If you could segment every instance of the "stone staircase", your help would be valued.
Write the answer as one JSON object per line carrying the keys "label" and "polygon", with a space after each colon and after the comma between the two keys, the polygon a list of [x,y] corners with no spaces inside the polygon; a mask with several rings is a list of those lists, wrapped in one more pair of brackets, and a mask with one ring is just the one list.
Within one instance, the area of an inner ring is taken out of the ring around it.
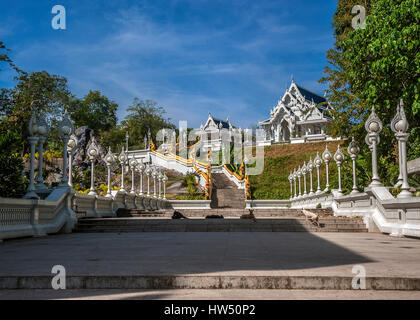
{"label": "stone staircase", "polygon": [[238,189],[236,185],[231,181],[228,178],[224,173],[212,173],[212,187],[211,208],[232,208],[241,209],[245,208],[245,197],[244,190]]}
{"label": "stone staircase", "polygon": [[[185,216],[191,218],[205,218],[206,216],[217,215],[221,215],[225,218],[238,218],[244,214],[249,214],[249,210],[244,208],[243,209],[237,208],[214,208],[210,209],[178,209],[177,211],[181,212]],[[124,217],[153,218],[157,217],[166,218],[171,218],[173,214],[173,209],[152,211],[145,211],[134,209],[119,209],[117,212],[117,216],[122,218]],[[264,218],[305,217],[301,214],[299,209],[283,208],[276,209],[258,209],[253,211],[256,218]],[[323,208],[321,209],[311,209],[311,211],[322,216],[332,216],[333,212],[331,208]]]}
{"label": "stone staircase", "polygon": [[320,227],[315,226],[304,218],[298,217],[287,217],[247,219],[230,218],[226,219],[201,219],[197,218],[187,219],[153,218],[131,217],[133,218],[109,218],[87,219],[80,219],[77,225],[75,232],[91,233],[113,232],[117,233],[126,232],[368,232],[362,218],[334,217],[319,218]]}

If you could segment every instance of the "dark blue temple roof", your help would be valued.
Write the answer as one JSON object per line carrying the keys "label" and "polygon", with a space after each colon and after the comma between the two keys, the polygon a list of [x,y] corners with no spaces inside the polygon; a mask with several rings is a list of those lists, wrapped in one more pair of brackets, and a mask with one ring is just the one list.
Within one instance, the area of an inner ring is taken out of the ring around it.
{"label": "dark blue temple roof", "polygon": [[229,123],[226,121],[221,120],[213,118],[213,119],[217,126],[219,126],[221,122],[222,125],[222,128],[229,129]]}
{"label": "dark blue temple roof", "polygon": [[308,90],[298,85],[296,85],[300,92],[308,101],[312,101],[313,100],[315,104],[319,104],[327,101],[326,100],[324,97],[323,97]]}

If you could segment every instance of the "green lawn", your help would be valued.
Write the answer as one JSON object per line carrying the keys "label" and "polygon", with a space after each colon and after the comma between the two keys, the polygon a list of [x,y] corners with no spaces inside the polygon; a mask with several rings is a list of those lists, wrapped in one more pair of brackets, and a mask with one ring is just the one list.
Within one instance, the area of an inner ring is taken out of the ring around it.
{"label": "green lawn", "polygon": [[[288,179],[289,174],[293,169],[303,165],[304,161],[308,162],[312,155],[312,160],[316,157],[316,152],[320,151],[320,156],[325,149],[326,143],[288,144],[265,147],[264,154],[264,170],[262,174],[258,175],[250,176],[250,184],[253,199],[289,199],[290,195],[290,185]],[[330,161],[329,167],[330,179],[330,185],[334,188],[338,188],[338,183],[337,168],[334,161]],[[320,171],[321,183],[321,189],[325,188],[326,175],[325,172],[325,165],[323,164]],[[337,149],[337,144],[343,144],[343,141],[328,142],[328,148],[333,155]],[[316,170],[313,171],[313,180],[314,192],[316,189]],[[309,174],[307,174],[307,190],[309,194]],[[303,191],[303,176],[302,178],[302,193]],[[349,161],[350,159],[347,155],[346,159]]]}

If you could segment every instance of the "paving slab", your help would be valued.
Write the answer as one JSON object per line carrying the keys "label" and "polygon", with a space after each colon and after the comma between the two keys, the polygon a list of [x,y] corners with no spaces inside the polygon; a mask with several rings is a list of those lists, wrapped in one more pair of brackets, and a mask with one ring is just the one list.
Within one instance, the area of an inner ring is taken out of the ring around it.
{"label": "paving slab", "polygon": [[257,290],[243,289],[233,289],[215,290],[193,289],[151,290],[143,290],[99,289],[91,290],[87,289],[71,290],[34,289],[32,290],[0,290],[0,300],[391,300],[420,300],[420,291],[360,290],[291,290],[261,289]]}
{"label": "paving slab", "polygon": [[[200,283],[205,282],[204,288],[309,288],[300,284],[310,278],[313,288],[348,288],[354,274],[351,269],[356,265],[363,265],[371,288],[414,289],[420,284],[420,240],[408,238],[394,238],[386,235],[365,233],[275,233],[219,232],[171,233],[156,232],[154,233],[96,233],[57,235],[40,238],[7,240],[0,244],[0,282],[4,283],[16,281],[21,284],[36,275],[38,283],[47,283],[51,281],[51,270],[54,265],[63,265],[71,281],[79,282],[87,286],[94,281],[101,283],[108,281],[112,288],[128,281],[123,277],[130,277],[134,283],[146,283],[153,288],[159,289],[171,284],[188,288],[188,281],[195,281],[192,287],[200,289]],[[392,285],[386,285],[392,280]],[[218,285],[212,286],[213,281]]]}

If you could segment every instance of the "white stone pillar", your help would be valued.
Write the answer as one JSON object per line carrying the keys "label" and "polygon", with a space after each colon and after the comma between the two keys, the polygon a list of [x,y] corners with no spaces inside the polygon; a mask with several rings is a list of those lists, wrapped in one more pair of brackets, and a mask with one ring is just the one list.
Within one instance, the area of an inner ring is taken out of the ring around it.
{"label": "white stone pillar", "polygon": [[340,145],[338,145],[338,148],[335,154],[334,155],[334,159],[338,168],[338,196],[342,196],[343,195],[341,181],[341,165],[344,160],[344,155],[341,151],[340,149]]}
{"label": "white stone pillar", "polygon": [[37,120],[38,141],[38,154],[39,152],[38,161],[38,170],[37,183],[35,187],[37,191],[46,191],[47,189],[48,188],[44,185],[43,172],[43,155],[44,151],[43,146],[47,136],[49,132],[49,127],[47,122],[43,113],[42,112],[40,116]]}
{"label": "white stone pillar", "polygon": [[27,138],[30,144],[31,155],[30,164],[30,182],[27,188],[27,192],[24,197],[26,199],[39,199],[39,197],[35,192],[34,178],[35,160],[35,146],[39,138],[35,136],[31,136]]}
{"label": "white stone pillar", "polygon": [[143,162],[143,160],[141,157],[140,163],[138,167],[140,174],[140,196],[143,196],[143,176],[145,168],[145,166]]}
{"label": "white stone pillar", "polygon": [[299,191],[298,197],[300,198],[302,196],[301,187],[301,180],[302,174],[300,166],[299,165],[297,172]]}
{"label": "white stone pillar", "polygon": [[152,171],[152,170],[149,164],[146,169],[147,181],[147,197],[150,197],[150,178]]}
{"label": "white stone pillar", "polygon": [[107,192],[106,197],[111,198],[112,198],[111,187],[111,167],[112,165],[115,161],[115,157],[111,150],[111,147],[109,147],[107,155],[105,157],[105,161],[107,166],[108,172],[107,171],[108,175],[107,177],[108,179],[107,188]]}
{"label": "white stone pillar", "polygon": [[322,165],[322,161],[321,157],[320,157],[318,152],[317,151],[317,155],[314,160],[316,168],[317,168],[317,187],[316,194],[320,194],[322,192],[320,186],[320,166]]}
{"label": "white stone pillar", "polygon": [[383,125],[381,121],[375,112],[375,108],[373,105],[372,111],[368,119],[365,124],[365,128],[368,133],[366,137],[366,142],[371,150],[372,154],[372,183],[368,186],[382,186],[378,173],[377,166],[377,145],[379,142],[379,134],[382,130]]}
{"label": "white stone pillar", "polygon": [[310,158],[310,160],[307,167],[308,167],[308,169],[310,176],[310,191],[309,196],[314,195],[313,186],[313,179],[312,172],[313,174],[314,165],[312,161],[312,158]]}
{"label": "white stone pillar", "polygon": [[159,188],[158,189],[158,198],[161,199],[162,199],[162,182],[163,176],[159,168],[158,176],[157,176]]}
{"label": "white stone pillar", "polygon": [[138,164],[137,160],[133,157],[129,162],[129,165],[131,170],[132,176],[132,180],[130,193],[134,195],[136,194],[135,189],[135,170]]}
{"label": "white stone pillar", "polygon": [[303,196],[307,196],[307,192],[306,179],[307,169],[306,162],[304,162],[304,164],[302,168],[301,167],[302,176],[303,174],[304,184],[304,191]]}
{"label": "white stone pillar", "polygon": [[157,187],[156,183],[157,173],[156,168],[154,168],[152,173],[153,183],[153,197],[156,198],[157,198]]}
{"label": "white stone pillar", "polygon": [[359,192],[357,188],[356,166],[356,160],[358,155],[360,151],[360,149],[356,143],[354,139],[354,137],[352,137],[352,141],[350,143],[348,147],[348,152],[352,160],[353,181],[353,185],[352,189],[351,194],[356,195],[354,194],[359,194]]}
{"label": "white stone pillar", "polygon": [[294,198],[293,197],[293,174],[291,171],[290,174],[288,177],[288,178],[290,185],[290,199]]}
{"label": "white stone pillar", "polygon": [[124,178],[125,164],[127,160],[127,156],[125,152],[123,147],[119,156],[119,160],[121,165],[121,183],[120,192],[125,193],[126,193],[125,187],[124,184]]}
{"label": "white stone pillar", "polygon": [[92,142],[87,152],[88,154],[89,159],[91,162],[91,186],[88,195],[92,195],[96,196],[98,194],[97,193],[94,187],[95,183],[94,176],[94,162],[99,152],[94,140],[92,140]]}
{"label": "white stone pillar", "polygon": [[403,100],[401,98],[400,104],[397,108],[397,113],[394,117],[391,123],[391,128],[395,134],[399,144],[399,157],[400,171],[400,175],[402,179],[401,187],[402,191],[397,195],[397,198],[410,198],[414,195],[409,191],[410,187],[408,181],[407,162],[406,145],[409,135],[407,132],[409,125],[405,115]]}
{"label": "white stone pillar", "polygon": [[332,156],[332,155],[328,149],[327,145],[326,144],[326,148],[322,155],[322,157],[326,165],[326,187],[324,191],[326,192],[328,191],[330,186],[329,183],[329,161],[331,160]]}
{"label": "white stone pillar", "polygon": [[77,144],[77,137],[73,134],[72,134],[67,144],[67,150],[69,158],[69,172],[68,170],[69,178],[68,183],[70,187],[73,187],[72,178],[72,169],[73,155],[75,148]]}
{"label": "white stone pillar", "polygon": [[166,174],[164,174],[162,179],[163,183],[163,199],[166,200],[166,183],[168,180],[168,176],[167,178]]}
{"label": "white stone pillar", "polygon": [[66,110],[62,120],[59,124],[58,128],[58,132],[63,142],[63,163],[62,178],[61,182],[60,187],[69,187],[68,183],[67,170],[67,145],[70,137],[74,132],[74,127],[68,116],[67,112]]}

